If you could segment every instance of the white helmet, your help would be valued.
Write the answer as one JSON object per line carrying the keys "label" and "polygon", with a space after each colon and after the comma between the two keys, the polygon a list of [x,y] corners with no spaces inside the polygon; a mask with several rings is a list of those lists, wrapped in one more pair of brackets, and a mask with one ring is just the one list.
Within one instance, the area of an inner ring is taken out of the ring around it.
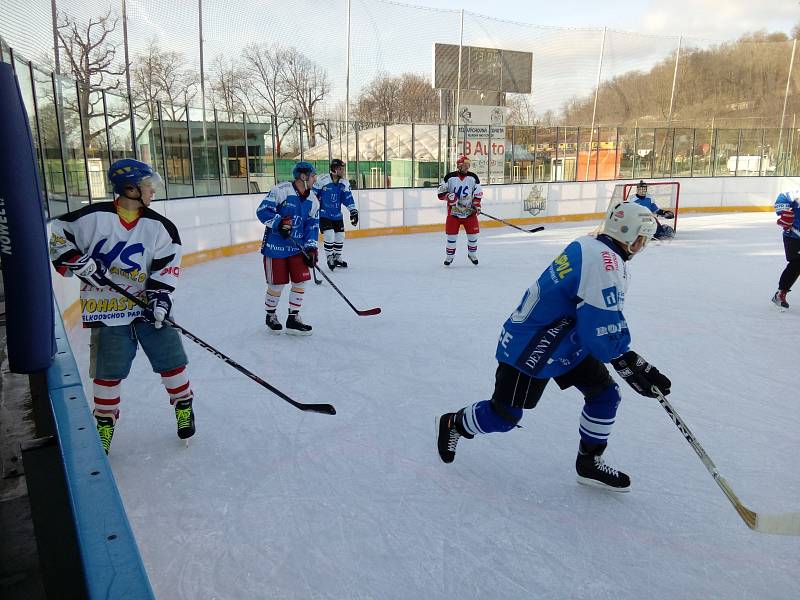
{"label": "white helmet", "polygon": [[643,236],[645,245],[657,231],[657,224],[655,218],[650,210],[634,202],[618,202],[608,211],[599,229],[599,233],[607,235],[619,242],[628,250],[633,243],[641,236]]}

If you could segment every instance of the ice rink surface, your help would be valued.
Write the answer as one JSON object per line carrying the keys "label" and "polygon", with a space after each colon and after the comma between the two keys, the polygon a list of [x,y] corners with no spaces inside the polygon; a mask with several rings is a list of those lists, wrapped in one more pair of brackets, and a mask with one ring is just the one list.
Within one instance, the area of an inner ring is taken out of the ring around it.
{"label": "ice rink surface", "polygon": [[[576,484],[574,467],[582,400],[576,390],[559,391],[551,382],[536,410],[526,412],[520,430],[461,441],[454,464],[441,464],[436,451],[435,417],[492,395],[496,341],[501,325],[536,278],[570,241],[597,225],[587,222],[551,225],[533,236],[507,228],[484,228],[479,241],[480,266],[468,263],[463,232],[454,264],[444,268],[444,233],[348,239],[342,256],[351,266],[329,275],[358,308],[382,307],[382,315],[358,318],[327,284],[308,285],[302,317],[315,328],[311,338],[268,334],[264,324],[264,279],[258,253],[223,259],[186,269],[176,296],[174,320],[300,402],[333,402],[337,416],[302,413],[186,339],[199,430],[187,449],[176,436],[174,415],[159,379],[140,352],[122,394],[122,409],[109,458],[158,599],[645,599],[790,599],[800,597],[800,539],[750,532],[657,401],[641,397],[622,382],[623,399],[605,459],[631,476],[632,492],[616,495]],[[780,232],[771,213],[681,216],[675,241],[651,245],[631,262],[633,275],[624,307],[636,350],[674,381],[670,400],[745,504],[759,512],[800,511],[797,368],[800,295],[789,294],[790,310],[780,314],[770,302],[785,262]],[[88,334],[75,330],[71,340],[82,370],[87,372]],[[278,312],[285,321],[288,293],[286,289]]]}

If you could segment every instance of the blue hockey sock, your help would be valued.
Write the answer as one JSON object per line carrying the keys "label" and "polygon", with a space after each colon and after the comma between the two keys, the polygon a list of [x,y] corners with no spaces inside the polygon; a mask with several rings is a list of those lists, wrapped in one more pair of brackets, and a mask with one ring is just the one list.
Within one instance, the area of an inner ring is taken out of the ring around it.
{"label": "blue hockey sock", "polygon": [[496,432],[505,432],[514,428],[522,417],[523,409],[519,407],[502,406],[504,414],[500,414],[491,401],[484,400],[466,407],[462,410],[462,425],[465,431],[472,435]]}
{"label": "blue hockey sock", "polygon": [[592,445],[605,445],[611,432],[615,419],[617,408],[621,398],[618,386],[614,384],[602,389],[599,394],[586,398],[583,410],[581,414],[579,430],[581,439],[586,443]]}

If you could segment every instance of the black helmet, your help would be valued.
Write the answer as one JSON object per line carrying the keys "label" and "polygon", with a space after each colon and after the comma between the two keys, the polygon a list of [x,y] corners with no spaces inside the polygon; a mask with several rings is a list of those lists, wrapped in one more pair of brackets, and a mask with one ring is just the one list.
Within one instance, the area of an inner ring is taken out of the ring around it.
{"label": "black helmet", "polygon": [[345,163],[340,159],[333,159],[330,164],[330,171],[332,172],[336,169],[341,167],[345,167]]}

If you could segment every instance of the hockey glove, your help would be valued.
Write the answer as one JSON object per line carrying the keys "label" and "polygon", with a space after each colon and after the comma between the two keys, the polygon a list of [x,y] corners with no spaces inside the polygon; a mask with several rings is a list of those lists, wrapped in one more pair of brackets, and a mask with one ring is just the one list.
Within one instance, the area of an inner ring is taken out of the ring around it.
{"label": "hockey glove", "polygon": [[352,209],[354,210],[350,210],[350,217],[351,225],[353,226],[357,226],[359,221],[359,214],[357,209]]}
{"label": "hockey glove", "polygon": [[663,217],[666,219],[674,219],[675,215],[673,211],[660,209],[657,212],[658,215]]}
{"label": "hockey glove", "polygon": [[643,396],[655,398],[656,394],[651,390],[652,386],[657,387],[665,397],[670,393],[671,381],[656,368],[647,362],[634,351],[630,350],[620,356],[610,361],[616,371],[633,389]]}
{"label": "hockey glove", "polygon": [[785,232],[792,228],[794,221],[794,212],[791,210],[787,210],[781,212],[777,221],[777,224],[781,226]]}
{"label": "hockey glove", "polygon": [[87,255],[83,255],[71,263],[66,263],[69,269],[84,282],[97,288],[101,288],[108,284],[107,278],[105,277],[106,269],[102,262]]}
{"label": "hockey glove", "polygon": [[164,321],[169,317],[172,306],[172,301],[169,292],[162,290],[145,290],[147,307],[143,312],[143,318],[154,325],[156,329],[160,329],[163,325]]}
{"label": "hockey glove", "polygon": [[448,206],[453,206],[457,203],[457,198],[454,193],[451,192],[446,195],[446,199]]}
{"label": "hockey glove", "polygon": [[282,238],[287,239],[290,237],[293,226],[293,216],[286,216],[281,219],[278,231]]}
{"label": "hockey glove", "polygon": [[307,247],[304,251],[303,260],[305,264],[309,267],[315,267],[317,263],[318,259],[318,249],[314,247]]}

